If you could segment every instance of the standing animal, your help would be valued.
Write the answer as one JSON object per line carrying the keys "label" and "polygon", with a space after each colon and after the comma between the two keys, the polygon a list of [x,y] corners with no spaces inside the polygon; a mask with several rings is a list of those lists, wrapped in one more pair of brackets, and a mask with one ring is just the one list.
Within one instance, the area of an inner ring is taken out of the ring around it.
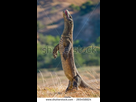
{"label": "standing animal", "polygon": [[62,34],[61,37],[59,44],[56,45],[53,50],[53,55],[55,59],[57,56],[57,51],[59,50],[61,56],[61,60],[63,69],[66,76],[69,80],[69,83],[67,88],[66,91],[67,93],[67,91],[72,89],[75,88],[78,90],[78,87],[89,88],[93,90],[95,90],[89,86],[82,78],[79,74],[79,72],[77,70],[74,60],[73,45],[73,30],[74,24],[73,19],[68,10],[66,9],[67,10],[63,11],[64,25],[64,29]]}

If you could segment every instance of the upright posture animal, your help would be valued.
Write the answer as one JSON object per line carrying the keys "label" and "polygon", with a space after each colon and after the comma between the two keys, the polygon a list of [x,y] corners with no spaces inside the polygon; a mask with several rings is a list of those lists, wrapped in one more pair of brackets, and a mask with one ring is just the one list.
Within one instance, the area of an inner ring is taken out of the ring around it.
{"label": "upright posture animal", "polygon": [[73,27],[74,25],[72,17],[69,12],[70,11],[66,10],[64,12],[63,10],[64,25],[64,29],[62,34],[61,37],[59,44],[55,46],[55,48],[53,50],[53,55],[55,59],[57,56],[57,51],[59,50],[61,56],[61,60],[63,69],[66,76],[69,80],[69,82],[68,86],[66,90],[66,93],[69,89],[70,90],[74,88],[78,89],[79,85],[80,87],[89,88],[93,90],[90,86],[86,83],[85,82],[81,77],[79,74],[75,65],[74,59],[73,46]]}

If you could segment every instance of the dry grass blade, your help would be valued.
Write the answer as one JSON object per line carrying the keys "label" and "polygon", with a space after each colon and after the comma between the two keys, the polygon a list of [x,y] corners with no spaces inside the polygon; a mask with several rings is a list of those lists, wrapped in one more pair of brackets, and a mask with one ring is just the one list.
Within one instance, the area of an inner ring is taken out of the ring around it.
{"label": "dry grass blade", "polygon": [[93,68],[92,70],[95,74],[96,75],[98,76],[96,77],[100,77],[98,73],[96,73],[96,72]]}
{"label": "dry grass blade", "polygon": [[88,71],[86,71],[95,81],[98,85],[98,81],[96,79],[94,75],[93,75]]}
{"label": "dry grass blade", "polygon": [[52,73],[50,71],[50,74],[52,78],[53,83],[55,88],[57,88],[54,81]]}
{"label": "dry grass blade", "polygon": [[58,84],[59,82],[58,87],[59,92],[62,88],[63,90],[62,86],[61,81],[56,72],[55,73],[57,78],[57,82],[59,80]]}
{"label": "dry grass blade", "polygon": [[83,90],[84,89],[80,89],[78,90],[82,91],[83,94],[87,97],[88,97]]}
{"label": "dry grass blade", "polygon": [[[94,82],[92,82],[93,84],[91,86],[93,86],[95,89],[98,89],[98,87],[97,86],[99,85],[98,81],[96,79],[94,75],[92,75],[89,71],[86,71],[95,80],[95,83]],[[97,93],[99,93],[100,91],[96,90]],[[97,83],[95,84],[95,83]]]}
{"label": "dry grass blade", "polygon": [[45,87],[44,80],[43,74],[42,74],[40,70],[39,71],[42,77],[43,83],[44,88]]}
{"label": "dry grass blade", "polygon": [[55,71],[56,76],[59,81],[59,85],[63,85],[61,83],[61,81],[56,72]]}

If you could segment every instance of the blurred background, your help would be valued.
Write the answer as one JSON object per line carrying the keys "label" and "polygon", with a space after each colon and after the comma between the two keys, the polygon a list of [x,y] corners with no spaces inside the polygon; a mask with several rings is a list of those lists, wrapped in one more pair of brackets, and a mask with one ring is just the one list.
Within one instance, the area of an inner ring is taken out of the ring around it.
{"label": "blurred background", "polygon": [[[59,43],[60,37],[63,31],[64,27],[64,22],[62,12],[63,10],[68,9],[73,18],[74,22],[74,29],[73,34],[74,48],[85,48],[89,46],[94,46],[98,47],[94,49],[95,51],[85,53],[81,53],[81,51],[74,51],[74,55],[75,63],[79,71],[85,80],[86,80],[91,83],[94,79],[98,81],[99,81],[100,77],[100,25],[100,0],[37,0],[37,85],[39,86],[43,86],[43,77],[49,85],[53,85],[52,82],[57,83],[58,82],[55,78],[59,77],[59,79],[62,83],[67,84],[68,82],[67,78],[65,76],[62,68],[60,56],[59,51],[56,59],[53,58],[52,51],[55,46]],[[82,50],[84,49],[79,49]],[[88,74],[86,73],[89,72]]]}

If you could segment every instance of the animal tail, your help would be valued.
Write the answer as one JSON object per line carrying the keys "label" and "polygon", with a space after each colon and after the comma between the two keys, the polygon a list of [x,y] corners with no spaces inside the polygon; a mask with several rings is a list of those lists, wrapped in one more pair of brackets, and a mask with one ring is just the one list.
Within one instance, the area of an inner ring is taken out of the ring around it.
{"label": "animal tail", "polygon": [[85,82],[79,74],[80,73],[77,73],[80,78],[81,78],[81,82],[80,87],[92,89],[90,90],[101,90],[96,88],[96,89],[93,88]]}

